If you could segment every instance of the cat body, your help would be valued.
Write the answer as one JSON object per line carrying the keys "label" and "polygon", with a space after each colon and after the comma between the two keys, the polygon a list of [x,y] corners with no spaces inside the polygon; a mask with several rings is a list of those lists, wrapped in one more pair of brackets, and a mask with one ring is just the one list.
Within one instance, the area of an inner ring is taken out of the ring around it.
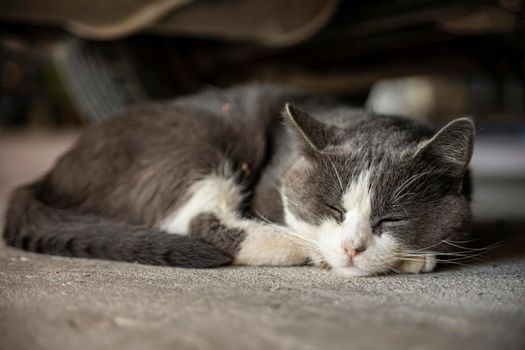
{"label": "cat body", "polygon": [[376,115],[346,106],[332,98],[312,95],[277,86],[250,85],[223,90],[215,89],[167,102],[142,105],[91,127],[42,179],[14,192],[6,218],[4,237],[8,244],[37,252],[70,256],[89,257],[186,267],[213,267],[232,263],[243,265],[299,265],[307,263],[330,267],[343,274],[368,275],[389,272],[430,272],[436,265],[436,254],[452,249],[450,243],[464,238],[469,233],[471,217],[465,186],[467,167],[471,156],[474,130],[470,119],[458,119],[436,133],[427,125],[406,118]]}

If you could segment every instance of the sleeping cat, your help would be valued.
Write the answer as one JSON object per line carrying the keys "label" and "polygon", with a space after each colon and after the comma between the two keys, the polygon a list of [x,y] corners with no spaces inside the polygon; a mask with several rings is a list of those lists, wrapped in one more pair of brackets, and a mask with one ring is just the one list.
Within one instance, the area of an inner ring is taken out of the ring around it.
{"label": "sleeping cat", "polygon": [[471,224],[467,169],[472,153],[474,126],[469,118],[456,119],[435,133],[427,125],[407,118],[378,115],[349,107],[330,97],[314,96],[283,87],[253,85],[221,90],[213,90],[163,103],[153,103],[137,107],[91,127],[43,178],[14,192],[7,212],[4,238],[9,245],[40,253],[185,267],[213,267],[231,264],[283,266],[309,264],[326,267],[344,275],[372,275],[390,272],[428,272],[436,268],[436,254],[447,253],[469,234]]}

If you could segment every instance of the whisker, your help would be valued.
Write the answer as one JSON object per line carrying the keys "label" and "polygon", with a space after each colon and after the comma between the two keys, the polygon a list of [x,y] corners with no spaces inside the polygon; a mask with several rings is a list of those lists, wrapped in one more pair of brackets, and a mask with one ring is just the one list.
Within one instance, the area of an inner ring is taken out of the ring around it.
{"label": "whisker", "polygon": [[428,250],[429,249],[437,246],[443,243],[441,240],[440,242],[433,244],[433,245],[422,248],[416,249],[408,249],[412,252],[418,252],[422,251],[423,252],[427,252]]}
{"label": "whisker", "polygon": [[496,248],[502,245],[504,243],[502,242],[497,242],[488,246],[479,248],[468,247],[464,247],[454,243],[452,243],[448,241],[442,241],[445,243],[457,248],[467,251],[484,251]]}
{"label": "whisker", "polygon": [[327,154],[326,157],[330,163],[332,167],[333,168],[339,183],[342,192],[343,190],[344,192],[344,187],[340,176],[333,162]]}
{"label": "whisker", "polygon": [[[443,264],[451,264],[465,266],[473,266],[471,265],[465,264],[460,262],[447,260],[437,259],[436,258],[436,262]],[[404,261],[412,261],[421,262],[421,259],[413,258],[399,258],[399,260]]]}
{"label": "whisker", "polygon": [[308,238],[273,222],[260,213],[256,213],[265,223],[266,221],[267,226],[272,228],[283,233],[288,237],[298,243],[315,251],[318,251],[317,241],[314,239],[308,237]]}
{"label": "whisker", "polygon": [[[467,261],[471,260],[476,261],[481,261],[483,260],[478,257],[482,254],[478,255],[472,256],[462,256],[454,258],[448,258],[442,259],[436,258],[436,260],[443,261]],[[425,256],[423,255],[415,255],[407,254],[405,255],[396,255],[396,257],[401,258],[409,258],[421,261]]]}
{"label": "whisker", "polygon": [[416,193],[412,192],[407,192],[395,198],[393,202],[396,203],[400,201],[407,196],[412,195],[416,195]]}
{"label": "whisker", "polygon": [[454,243],[471,243],[476,241],[478,239],[462,240],[452,240],[446,239],[446,241]]}
{"label": "whisker", "polygon": [[[499,246],[494,244],[484,248],[468,248],[459,246],[455,246],[463,250],[462,251],[454,252],[440,252],[428,250],[422,251],[423,250],[398,252],[399,253],[394,254],[397,258],[402,260],[411,259],[415,261],[421,261],[425,256],[432,255],[436,256],[436,261],[440,263],[447,264],[459,264],[466,265],[461,263],[467,261],[482,261],[481,257],[485,255],[489,249]],[[444,240],[438,244],[445,243],[451,243]],[[437,256],[444,256],[445,259],[437,258]]]}
{"label": "whisker", "polygon": [[430,171],[419,173],[418,173],[414,175],[401,184],[393,193],[391,196],[391,202],[394,203],[398,202],[398,196],[410,185],[421,177],[432,174],[434,172]]}
{"label": "whisker", "polygon": [[[422,252],[425,253],[429,253],[443,255],[448,253],[444,253],[431,251],[428,249],[438,246],[442,244],[447,244],[455,247],[461,249],[463,253],[482,251],[494,249],[500,246],[504,242],[497,242],[488,246],[479,248],[467,247],[454,243],[450,240],[446,239],[439,242],[429,246],[423,248],[415,249],[407,248],[412,253]],[[452,254],[458,254],[461,252],[455,252]],[[469,241],[464,241],[466,242],[475,241],[471,240]]]}
{"label": "whisker", "polygon": [[453,256],[471,256],[471,254],[467,252],[443,252],[431,251],[428,251],[424,252],[405,252],[401,254],[407,255],[405,254],[416,256],[423,256],[434,255]]}

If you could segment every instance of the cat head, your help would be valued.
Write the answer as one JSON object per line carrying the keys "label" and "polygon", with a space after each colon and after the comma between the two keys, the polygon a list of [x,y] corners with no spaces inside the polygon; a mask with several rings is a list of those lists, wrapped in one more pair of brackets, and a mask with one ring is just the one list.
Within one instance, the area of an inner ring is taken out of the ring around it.
{"label": "cat head", "polygon": [[[456,119],[434,134],[424,125],[405,118],[380,116],[357,116],[352,124],[325,124],[288,103],[284,113],[299,155],[284,177],[281,192],[285,210],[285,221],[318,255],[319,259],[338,272],[354,275],[372,275],[396,270],[400,264],[427,253],[445,252],[454,247],[454,243],[468,235],[471,223],[470,206],[462,188],[472,152],[474,133],[474,123],[468,118]],[[344,118],[345,110],[337,112]]]}

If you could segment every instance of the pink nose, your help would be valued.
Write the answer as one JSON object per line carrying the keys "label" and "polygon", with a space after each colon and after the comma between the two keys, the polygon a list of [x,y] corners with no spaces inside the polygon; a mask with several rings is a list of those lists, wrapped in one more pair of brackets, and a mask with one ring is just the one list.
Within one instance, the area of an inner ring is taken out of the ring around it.
{"label": "pink nose", "polygon": [[366,250],[366,247],[362,246],[354,247],[350,245],[344,245],[343,247],[346,254],[349,258],[352,263],[354,259],[354,258],[361,253]]}

